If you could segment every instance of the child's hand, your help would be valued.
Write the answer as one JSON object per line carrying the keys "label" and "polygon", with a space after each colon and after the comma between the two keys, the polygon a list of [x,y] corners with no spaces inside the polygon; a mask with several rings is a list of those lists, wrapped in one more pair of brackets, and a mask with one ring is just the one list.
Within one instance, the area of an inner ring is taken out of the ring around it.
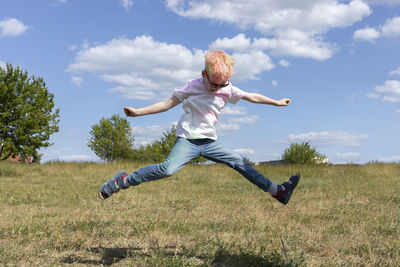
{"label": "child's hand", "polygon": [[125,107],[123,108],[126,115],[126,116],[130,117],[134,117],[138,116],[137,111],[137,110],[131,107]]}
{"label": "child's hand", "polygon": [[287,98],[282,99],[277,101],[278,102],[277,106],[286,106],[291,103],[291,100]]}

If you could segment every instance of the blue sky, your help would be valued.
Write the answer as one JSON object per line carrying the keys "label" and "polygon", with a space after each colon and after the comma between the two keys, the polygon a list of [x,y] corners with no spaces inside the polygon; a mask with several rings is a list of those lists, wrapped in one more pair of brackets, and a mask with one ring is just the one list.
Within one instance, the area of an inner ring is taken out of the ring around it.
{"label": "blue sky", "polygon": [[[290,143],[308,141],[334,163],[364,163],[374,160],[400,162],[400,0],[363,0],[343,1],[327,0],[287,1],[263,0],[242,1],[211,0],[197,1],[175,0],[150,1],[128,0],[84,0],[1,0],[0,5],[0,66],[10,63],[44,79],[49,89],[55,96],[55,105],[60,108],[60,131],[52,136],[53,146],[41,150],[44,160],[99,160],[87,146],[91,126],[115,114],[123,115],[122,106],[142,107],[170,97],[174,89],[182,87],[189,79],[200,77],[204,62],[203,55],[209,49],[223,49],[233,56],[236,62],[233,84],[247,92],[257,92],[276,99],[287,97],[293,102],[286,108],[252,104],[242,101],[225,109],[218,126],[219,139],[228,147],[256,161],[278,159]],[[138,146],[157,139],[179,119],[183,111],[180,105],[165,113],[129,119]]]}

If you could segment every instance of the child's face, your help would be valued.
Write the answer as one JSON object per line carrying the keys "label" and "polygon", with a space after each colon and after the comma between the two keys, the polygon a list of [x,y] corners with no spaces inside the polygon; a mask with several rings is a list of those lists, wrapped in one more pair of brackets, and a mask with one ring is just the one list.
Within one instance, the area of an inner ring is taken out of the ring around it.
{"label": "child's face", "polygon": [[202,74],[204,83],[209,90],[214,92],[217,91],[222,88],[228,85],[229,85],[229,80],[223,81],[219,83],[215,83],[213,80],[212,82],[208,74],[204,69],[202,72]]}

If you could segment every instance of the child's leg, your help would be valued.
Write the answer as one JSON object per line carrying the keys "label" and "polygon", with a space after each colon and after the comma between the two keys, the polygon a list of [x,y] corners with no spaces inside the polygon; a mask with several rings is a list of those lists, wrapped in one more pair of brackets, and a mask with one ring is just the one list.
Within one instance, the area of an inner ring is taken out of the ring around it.
{"label": "child's leg", "polygon": [[156,180],[168,177],[174,174],[192,159],[199,155],[200,151],[199,148],[183,138],[178,138],[173,149],[166,160],[162,163],[149,165],[138,170],[129,175],[123,172],[120,172],[115,176],[104,183],[100,189],[99,194],[100,198],[104,199],[119,191],[121,189],[125,189],[132,185],[137,185],[143,182]]}
{"label": "child's leg", "polygon": [[277,186],[267,178],[260,173],[251,165],[249,161],[238,154],[233,153],[220,144],[220,143],[216,141],[207,145],[202,151],[201,155],[213,161],[224,164],[234,169],[243,175],[244,177],[264,191],[269,192],[281,202],[284,204],[287,204],[295,187],[297,186],[298,181],[300,178],[300,174],[296,174],[296,176],[292,176],[289,181]]}

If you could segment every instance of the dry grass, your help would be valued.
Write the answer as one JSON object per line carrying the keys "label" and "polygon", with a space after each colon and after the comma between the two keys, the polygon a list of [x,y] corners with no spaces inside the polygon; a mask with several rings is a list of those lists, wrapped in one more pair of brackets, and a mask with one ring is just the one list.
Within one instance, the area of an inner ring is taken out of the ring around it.
{"label": "dry grass", "polygon": [[41,165],[25,165],[0,162],[0,266],[7,266],[246,266],[400,266],[400,260],[400,164],[371,164],[363,166],[263,166],[256,167],[278,184],[297,171],[302,172],[302,179],[288,206],[282,205],[244,179],[236,172],[222,165],[200,166],[187,166],[171,178],[144,184],[122,191],[104,202],[97,198],[97,190],[104,181],[119,170],[132,171],[142,166],[138,163],[97,164],[93,163],[49,163]]}

